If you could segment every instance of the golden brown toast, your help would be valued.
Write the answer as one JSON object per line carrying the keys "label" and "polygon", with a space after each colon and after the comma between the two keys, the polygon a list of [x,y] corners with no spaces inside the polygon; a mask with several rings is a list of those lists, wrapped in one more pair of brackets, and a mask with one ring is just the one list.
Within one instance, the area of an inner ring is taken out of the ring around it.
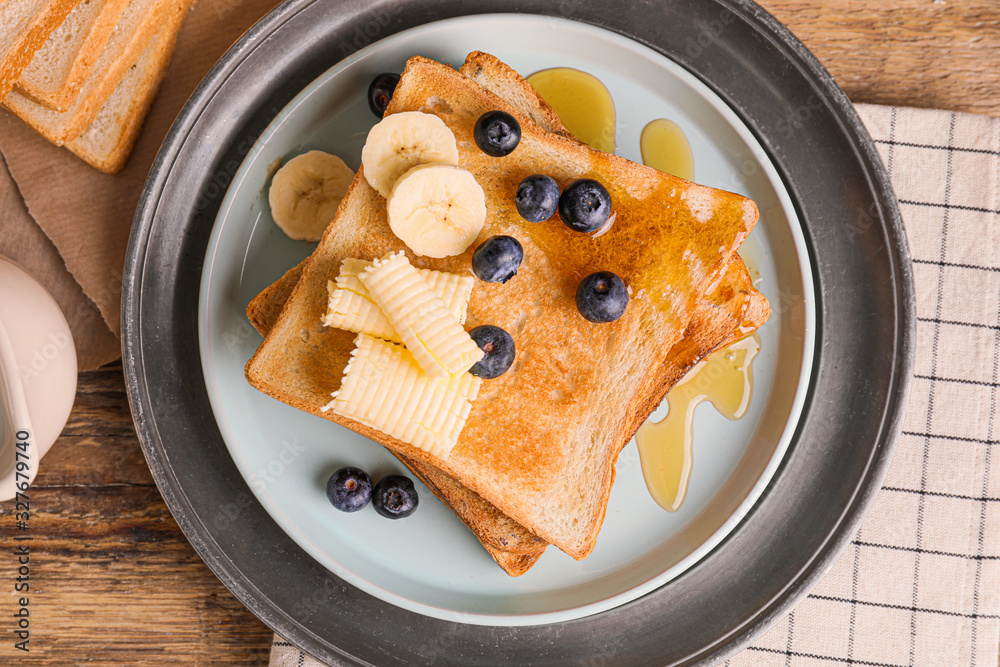
{"label": "golden brown toast", "polygon": [[[664,381],[671,387],[700,359],[733,342],[760,326],[770,315],[766,299],[752,287],[749,275],[740,257],[735,254],[717,290],[700,301],[683,337],[671,350],[668,359],[671,369]],[[549,545],[476,494],[432,466],[396,454],[400,461],[470,528],[497,563],[510,575],[519,576],[529,570]],[[251,301],[247,309],[248,319],[263,336],[273,327],[304,269],[307,259],[290,270]]]}
{"label": "golden brown toast", "polygon": [[[741,196],[698,186],[617,157],[591,150],[544,129],[471,79],[435,62],[418,57],[410,60],[387,113],[422,109],[439,115],[459,139],[460,164],[476,175],[492,205],[480,241],[497,233],[517,236],[526,250],[519,276],[505,285],[480,283],[472,295],[467,326],[490,322],[513,333],[519,351],[511,372],[485,384],[456,447],[445,462],[353,421],[318,410],[337,387],[353,345],[353,334],[321,327],[327,278],[336,273],[343,256],[370,258],[404,248],[387,227],[384,201],[359,174],[277,321],[246,368],[252,385],[287,403],[345,425],[410,458],[438,468],[524,526],[578,559],[593,549],[614,475],[613,462],[640,422],[657,406],[671,379],[667,355],[681,337],[702,294],[717,288],[732,253],[756,222],[756,206]],[[512,194],[524,176],[539,171],[539,164],[561,184],[584,175],[601,180],[610,190],[617,219],[611,231],[598,239],[576,234],[554,221],[528,226],[513,211]],[[627,313],[615,323],[594,326],[577,315],[573,297],[578,279],[597,269],[615,270],[634,291]],[[470,135],[475,118],[493,108],[513,114],[523,127],[519,149],[506,158],[489,158],[479,151]],[[466,254],[443,260],[412,258],[414,265],[456,272],[467,270],[473,245]]]}

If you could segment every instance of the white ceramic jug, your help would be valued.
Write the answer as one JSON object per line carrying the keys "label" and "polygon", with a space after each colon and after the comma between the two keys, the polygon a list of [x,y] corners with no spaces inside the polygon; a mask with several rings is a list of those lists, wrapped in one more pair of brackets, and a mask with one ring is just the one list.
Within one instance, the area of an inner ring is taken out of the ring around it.
{"label": "white ceramic jug", "polygon": [[0,255],[0,500],[8,500],[34,480],[40,460],[56,440],[68,418],[76,392],[77,364],[74,343],[66,320],[58,305],[45,288],[16,264]]}

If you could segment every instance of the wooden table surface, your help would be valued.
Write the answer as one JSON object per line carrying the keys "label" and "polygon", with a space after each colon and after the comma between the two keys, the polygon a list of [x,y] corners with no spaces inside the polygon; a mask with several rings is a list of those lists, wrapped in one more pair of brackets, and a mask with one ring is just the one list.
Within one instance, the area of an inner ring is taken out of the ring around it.
{"label": "wooden table surface", "polygon": [[[99,370],[80,374],[76,403],[64,433],[42,463],[39,476],[31,490],[31,621],[30,653],[14,652],[10,617],[17,563],[9,548],[16,533],[11,503],[0,505],[0,581],[8,592],[0,638],[0,665],[266,665],[272,632],[230,595],[189,546],[154,485],[133,429],[119,363]],[[853,101],[951,109],[1000,115],[1000,1],[986,0],[765,0],[762,4],[787,26],[819,57]]]}

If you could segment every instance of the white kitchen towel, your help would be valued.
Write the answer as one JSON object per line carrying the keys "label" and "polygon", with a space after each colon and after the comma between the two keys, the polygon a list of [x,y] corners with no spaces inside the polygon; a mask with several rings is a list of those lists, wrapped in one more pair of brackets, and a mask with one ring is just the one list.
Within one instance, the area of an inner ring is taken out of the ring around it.
{"label": "white kitchen towel", "polygon": [[[880,667],[998,667],[1000,657],[1000,328],[1000,119],[968,114],[858,104],[857,110],[872,136],[888,170],[900,204],[913,261],[918,323],[913,388],[901,437],[883,487],[856,537],[813,591],[757,641],[724,663],[728,667],[786,667],[853,664]],[[317,667],[321,665],[276,635],[271,654],[270,667]]]}

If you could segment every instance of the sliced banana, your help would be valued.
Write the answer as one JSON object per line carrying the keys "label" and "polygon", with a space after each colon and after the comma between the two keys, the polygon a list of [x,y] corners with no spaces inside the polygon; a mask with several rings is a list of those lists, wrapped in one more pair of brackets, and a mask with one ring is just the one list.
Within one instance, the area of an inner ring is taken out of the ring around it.
{"label": "sliced banana", "polygon": [[435,294],[401,251],[376,261],[358,277],[367,288],[372,299],[384,313],[423,371],[432,378],[440,378],[465,372],[483,357],[483,352],[439,297]]}
{"label": "sliced banana", "polygon": [[339,157],[320,151],[310,151],[291,159],[275,173],[268,195],[272,216],[278,227],[294,240],[318,241],[336,212],[354,177],[354,173]]}
{"label": "sliced banana", "polygon": [[361,334],[356,339],[356,347],[345,370],[340,389],[332,394],[333,400],[322,408],[357,421],[444,459],[450,454],[471,411],[471,402],[478,396],[481,380],[468,373],[447,376],[439,380],[430,378],[423,372],[411,353],[401,346]]}
{"label": "sliced banana", "polygon": [[373,127],[369,133],[362,151],[362,162],[364,175],[368,183],[384,197],[388,198],[397,179],[408,170],[416,165],[435,162],[442,162],[457,165],[459,160],[457,144],[454,134],[438,116],[417,111],[390,114]]}
{"label": "sliced banana", "polygon": [[[402,341],[381,309],[376,305],[359,276],[372,262],[346,257],[342,262],[336,281],[328,281],[328,307],[322,321],[326,325],[396,342]],[[468,302],[474,285],[474,277],[424,269],[418,271],[431,289],[445,304],[461,325],[466,319]]]}
{"label": "sliced banana", "polygon": [[487,210],[484,191],[474,176],[466,170],[454,165],[436,163],[415,166],[400,177],[393,189],[387,205],[388,220],[391,229],[415,254],[435,258],[447,257],[462,253],[475,241],[485,223]]}

